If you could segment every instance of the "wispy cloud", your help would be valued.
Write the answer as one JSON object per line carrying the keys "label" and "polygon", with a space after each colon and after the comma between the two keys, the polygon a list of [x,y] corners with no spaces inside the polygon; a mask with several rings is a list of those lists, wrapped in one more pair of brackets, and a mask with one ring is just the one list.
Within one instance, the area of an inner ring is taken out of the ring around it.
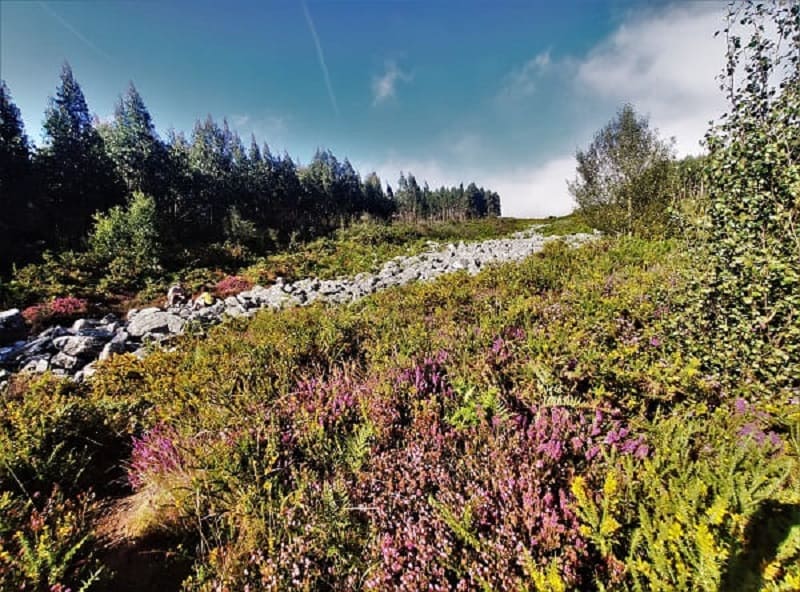
{"label": "wispy cloud", "polygon": [[311,34],[315,44],[320,65],[323,74],[324,80],[333,109],[336,115],[339,116],[339,110],[326,63],[323,50],[313,20],[306,4],[305,0],[301,0],[301,2],[306,20]]}
{"label": "wispy cloud", "polygon": [[246,114],[235,114],[231,116],[231,121],[234,126],[238,128],[246,126],[251,120],[250,116]]}
{"label": "wispy cloud", "polygon": [[550,70],[552,63],[549,49],[538,54],[526,62],[521,66],[512,70],[506,77],[498,97],[506,99],[518,99],[533,95],[536,91],[539,85],[540,78]]}
{"label": "wispy cloud", "polygon": [[385,69],[382,75],[374,77],[372,82],[373,102],[374,106],[396,96],[396,89],[398,81],[409,82],[412,78],[411,74],[407,73],[400,69],[394,61],[387,61],[385,65]]}
{"label": "wispy cloud", "polygon": [[37,3],[44,11],[61,24],[89,48],[109,61],[113,61],[112,56],[97,46],[70,23],[51,8],[44,2],[39,1]]}
{"label": "wispy cloud", "polygon": [[266,142],[273,149],[284,149],[288,138],[288,118],[284,116],[269,114],[257,115],[245,114],[231,114],[230,121],[234,129],[245,139],[249,139],[250,134],[254,134],[259,143]]}

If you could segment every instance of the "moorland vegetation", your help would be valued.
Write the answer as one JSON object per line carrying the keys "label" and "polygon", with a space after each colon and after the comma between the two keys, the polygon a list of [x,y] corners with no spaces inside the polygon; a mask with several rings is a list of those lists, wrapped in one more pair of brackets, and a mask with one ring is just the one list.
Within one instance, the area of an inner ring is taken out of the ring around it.
{"label": "moorland vegetation", "polygon": [[[144,358],[118,355],[103,363],[92,381],[80,385],[54,378],[15,376],[3,393],[0,411],[0,584],[4,589],[225,590],[746,590],[800,590],[800,239],[800,7],[797,3],[733,4],[726,29],[728,67],[721,78],[731,109],[708,133],[706,157],[683,164],[678,178],[634,164],[608,185],[592,163],[610,155],[612,165],[641,159],[613,160],[619,145],[664,147],[633,109],[624,108],[580,158],[574,184],[582,216],[606,232],[605,238],[574,250],[557,241],[526,261],[381,292],[347,306],[312,305],[225,323]],[[568,230],[574,219],[551,222],[551,231]]]}

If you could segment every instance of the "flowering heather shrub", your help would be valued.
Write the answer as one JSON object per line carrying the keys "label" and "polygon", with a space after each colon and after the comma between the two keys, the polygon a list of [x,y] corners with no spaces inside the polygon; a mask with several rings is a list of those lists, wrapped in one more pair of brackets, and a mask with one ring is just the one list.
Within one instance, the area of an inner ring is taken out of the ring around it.
{"label": "flowering heather shrub", "polygon": [[40,304],[38,305],[33,305],[26,308],[21,313],[25,320],[30,324],[36,323],[43,317],[46,312],[48,308],[46,304]]}
{"label": "flowering heather shrub", "polygon": [[77,314],[82,314],[86,312],[88,304],[86,300],[68,296],[53,299],[49,306],[51,312],[55,315],[69,316]]}
{"label": "flowering heather shrub", "polygon": [[139,489],[151,479],[173,472],[182,468],[184,463],[182,456],[176,445],[177,435],[173,429],[163,425],[157,425],[139,438],[133,437],[131,457],[128,469],[128,481],[134,489]]}
{"label": "flowering heather shrub", "polygon": [[[215,328],[211,339],[186,338],[172,351],[108,361],[71,402],[98,407],[98,422],[64,440],[60,417],[37,391],[0,408],[0,466],[36,468],[58,451],[45,473],[78,474],[61,468],[111,421],[116,434],[141,433],[127,462],[140,530],[192,541],[194,576],[183,585],[186,590],[582,590],[737,589],[728,582],[762,577],[768,590],[797,590],[798,530],[800,428],[796,403],[758,401],[746,382],[733,394],[708,378],[703,356],[683,350],[680,312],[685,289],[686,260],[675,244],[606,240],[587,249],[557,249],[526,262],[384,292],[346,307],[314,305]],[[112,445],[87,449],[95,460],[129,447]],[[108,478],[91,464],[94,485]],[[766,559],[756,549],[777,549]],[[762,531],[775,541],[762,545]]]}
{"label": "flowering heather shrub", "polygon": [[575,474],[589,472],[603,457],[600,452],[647,456],[648,450],[641,437],[634,437],[623,423],[600,411],[593,415],[558,407],[527,408],[527,414],[483,422],[471,428],[456,430],[447,424],[437,403],[430,399],[419,406],[406,432],[405,445],[381,451],[370,461],[370,469],[362,473],[358,487],[360,504],[373,509],[367,516],[376,541],[369,546],[369,556],[377,564],[366,583],[366,589],[379,590],[477,589],[487,585],[493,589],[518,589],[533,578],[541,577],[554,562],[561,581],[569,588],[590,582],[593,570],[602,572],[602,566],[593,565],[571,504],[570,483]]}
{"label": "flowering heather shrub", "polygon": [[242,291],[249,290],[252,286],[252,282],[245,278],[240,276],[230,276],[230,275],[217,282],[215,287],[215,291],[218,296],[222,298],[237,294]]}
{"label": "flowering heather shrub", "polygon": [[84,299],[68,296],[54,298],[52,301],[31,306],[24,309],[22,314],[26,321],[31,324],[34,330],[38,330],[52,324],[67,322],[87,313],[88,311],[88,301]]}

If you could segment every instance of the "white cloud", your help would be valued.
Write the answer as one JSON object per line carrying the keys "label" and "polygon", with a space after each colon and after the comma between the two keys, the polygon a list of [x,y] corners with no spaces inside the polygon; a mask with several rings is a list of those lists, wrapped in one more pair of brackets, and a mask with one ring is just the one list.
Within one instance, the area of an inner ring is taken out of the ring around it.
{"label": "white cloud", "polygon": [[566,215],[574,208],[574,202],[567,190],[567,180],[575,177],[576,163],[574,157],[565,155],[546,162],[540,166],[522,167],[502,174],[490,176],[481,180],[480,184],[500,193],[503,215],[517,217],[543,217],[551,215]]}
{"label": "white cloud", "polygon": [[607,40],[596,47],[579,63],[576,74],[577,86],[591,97],[617,102],[631,102],[639,112],[649,114],[652,125],[660,130],[662,136],[676,138],[678,152],[683,154],[700,152],[699,143],[707,129],[709,120],[717,117],[724,111],[725,101],[715,78],[724,63],[724,42],[721,37],[715,39],[713,35],[722,25],[725,8],[723,3],[704,3],[694,2],[674,5],[655,13],[641,15],[620,26]]}
{"label": "white cloud", "polygon": [[258,143],[261,144],[265,142],[270,146],[272,151],[281,150],[286,144],[288,137],[288,122],[286,117],[271,114],[254,116],[249,114],[233,114],[230,119],[231,125],[249,145],[250,134],[254,134]]}
{"label": "white cloud", "polygon": [[358,162],[355,166],[363,176],[376,171],[384,184],[389,183],[394,189],[401,171],[413,174],[421,186],[426,180],[433,189],[443,185],[452,186],[473,181],[478,185],[498,192],[501,197],[503,215],[515,217],[541,217],[567,214],[573,209],[574,203],[567,190],[566,181],[575,177],[575,160],[573,156],[565,156],[546,162],[539,166],[525,166],[503,171],[478,170],[468,166],[448,166],[437,160],[405,159],[395,156],[378,163]]}
{"label": "white cloud", "polygon": [[373,104],[376,105],[396,96],[396,88],[398,81],[409,82],[412,78],[412,76],[400,69],[394,61],[386,61],[385,68],[383,75],[373,77],[372,84]]}
{"label": "white cloud", "polygon": [[501,99],[517,99],[533,95],[537,90],[541,76],[549,71],[552,63],[549,49],[532,58],[520,67],[513,69],[506,77],[503,86],[497,97]]}
{"label": "white cloud", "polygon": [[724,42],[712,35],[722,26],[725,4],[713,3],[683,3],[634,14],[585,56],[568,56],[554,61],[549,51],[542,52],[506,76],[496,99],[521,98],[536,92],[545,74],[558,76],[561,81],[567,80],[568,100],[581,108],[579,123],[564,127],[561,143],[550,158],[529,159],[498,166],[483,164],[474,157],[486,140],[478,133],[453,134],[449,151],[452,161],[422,160],[396,155],[361,171],[377,170],[381,178],[394,186],[401,170],[412,171],[420,182],[426,178],[432,186],[473,181],[500,193],[504,216],[537,217],[566,214],[574,208],[574,202],[567,188],[567,180],[575,179],[576,169],[573,147],[587,146],[594,131],[605,125],[623,103],[630,101],[640,113],[649,115],[651,124],[665,137],[675,137],[678,154],[698,153],[709,122],[725,111],[725,101],[715,79],[724,62]]}

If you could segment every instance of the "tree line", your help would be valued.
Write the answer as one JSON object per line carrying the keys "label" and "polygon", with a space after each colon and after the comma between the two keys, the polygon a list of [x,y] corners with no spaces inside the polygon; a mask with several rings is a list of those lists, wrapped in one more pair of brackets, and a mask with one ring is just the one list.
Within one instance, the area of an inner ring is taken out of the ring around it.
{"label": "tree line", "polygon": [[13,102],[7,85],[0,80],[0,271],[34,260],[45,250],[83,249],[98,221],[97,215],[130,203],[134,194],[152,198],[160,243],[175,249],[196,249],[209,244],[230,241],[258,250],[267,250],[300,239],[312,238],[366,215],[379,219],[459,219],[500,215],[500,198],[496,193],[471,185],[431,190],[426,183],[421,188],[412,174],[402,174],[395,191],[373,172],[362,178],[346,157],[342,162],[329,150],[318,149],[309,164],[303,167],[286,154],[273,154],[266,143],[260,145],[252,135],[248,147],[224,119],[221,124],[210,117],[196,123],[188,139],[183,132],[170,131],[165,139],[160,138],[144,101],[132,83],[120,98],[110,123],[91,117],[87,102],[69,64],[64,64],[55,94],[50,98],[43,123],[44,141],[41,147],[33,147],[26,134],[19,109]]}

